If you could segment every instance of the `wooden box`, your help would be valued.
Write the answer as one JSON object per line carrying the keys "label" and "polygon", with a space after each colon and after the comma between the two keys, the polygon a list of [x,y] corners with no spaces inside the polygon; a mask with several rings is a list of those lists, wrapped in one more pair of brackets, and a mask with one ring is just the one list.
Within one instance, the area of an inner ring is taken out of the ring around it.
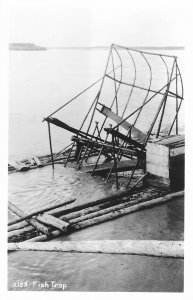
{"label": "wooden box", "polygon": [[148,175],[145,180],[146,184],[171,190],[171,191],[180,190],[184,188],[184,171],[185,143],[185,139],[183,135],[173,136],[165,137],[161,139],[153,141],[147,143],[146,150],[146,172],[148,172]]}

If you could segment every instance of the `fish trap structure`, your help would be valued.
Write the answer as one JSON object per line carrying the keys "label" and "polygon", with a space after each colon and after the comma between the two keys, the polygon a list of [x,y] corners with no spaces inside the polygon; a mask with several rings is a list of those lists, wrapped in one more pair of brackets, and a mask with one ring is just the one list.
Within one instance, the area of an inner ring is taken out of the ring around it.
{"label": "fish trap structure", "polygon": [[[134,188],[131,184],[134,174],[137,169],[141,169],[144,171],[142,176],[139,181],[146,177],[146,161],[147,143],[154,142],[169,136],[179,135],[180,122],[182,117],[180,111],[184,98],[183,82],[176,56],[147,52],[112,44],[110,49],[104,74],[104,76],[79,94],[65,103],[43,120],[48,124],[51,158],[52,164],[54,169],[54,162],[58,160],[63,161],[64,166],[72,166],[94,175],[101,174],[105,176],[107,182],[113,172],[115,176],[117,189],[119,186],[119,172],[128,171],[127,188]],[[74,134],[71,138],[72,142],[64,149],[53,155],[51,136],[51,124]],[[73,108],[70,112],[70,104],[75,103],[74,111],[79,107],[81,100],[84,106],[86,98],[88,110],[84,112],[79,128],[72,125],[74,119],[80,119],[80,110],[76,112],[75,117],[73,118]],[[91,88],[100,83],[100,85],[92,101],[85,95]],[[63,122],[69,118],[69,111],[71,115],[70,124]],[[56,118],[59,113],[62,117]]]}

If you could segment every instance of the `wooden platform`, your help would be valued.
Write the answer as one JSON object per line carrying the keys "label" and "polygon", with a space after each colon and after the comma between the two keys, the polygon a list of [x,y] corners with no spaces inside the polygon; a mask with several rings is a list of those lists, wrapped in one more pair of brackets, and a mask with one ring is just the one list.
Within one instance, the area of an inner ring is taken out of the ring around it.
{"label": "wooden platform", "polygon": [[184,135],[178,135],[176,136],[170,136],[153,142],[148,142],[146,148],[146,170],[149,174],[146,179],[146,183],[153,186],[157,186],[168,189],[173,190],[178,190],[184,188],[184,171],[185,149],[185,139]]}

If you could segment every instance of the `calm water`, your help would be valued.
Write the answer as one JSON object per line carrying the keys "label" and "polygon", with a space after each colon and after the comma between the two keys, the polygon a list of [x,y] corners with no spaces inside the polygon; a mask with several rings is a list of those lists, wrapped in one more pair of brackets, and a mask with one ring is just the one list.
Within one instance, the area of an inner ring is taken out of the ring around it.
{"label": "calm water", "polygon": [[[10,158],[23,158],[36,154],[49,153],[46,124],[41,122],[43,118],[83,89],[103,75],[104,68],[108,53],[104,50],[49,50],[40,52],[30,52],[14,51],[10,52],[10,103],[9,154]],[[183,260],[120,255],[70,254],[60,253],[16,252],[8,255],[8,285],[10,290],[21,290],[13,285],[19,280],[28,282],[28,287],[22,290],[48,290],[48,288],[33,287],[32,281],[65,283],[67,291],[183,291]],[[101,178],[93,177],[59,165],[53,170],[50,166],[24,173],[9,174],[9,200],[28,212],[44,206],[62,201],[70,196],[75,196],[77,204],[94,200],[114,192],[114,188],[109,184],[105,184]],[[74,233],[66,237],[61,237],[57,240],[130,239],[143,239],[178,240],[183,239],[184,214],[183,209],[183,198],[171,203],[133,214]],[[96,95],[98,85],[93,91],[85,94],[83,102],[77,102],[67,111],[61,113],[67,123],[74,122],[74,126],[79,125],[90,99]],[[68,142],[71,135],[65,134],[59,129],[53,129],[53,139],[54,151],[60,150]],[[183,52],[179,51],[179,64],[182,70],[183,62]],[[53,286],[53,290],[62,290]],[[14,217],[10,215],[10,219]]]}

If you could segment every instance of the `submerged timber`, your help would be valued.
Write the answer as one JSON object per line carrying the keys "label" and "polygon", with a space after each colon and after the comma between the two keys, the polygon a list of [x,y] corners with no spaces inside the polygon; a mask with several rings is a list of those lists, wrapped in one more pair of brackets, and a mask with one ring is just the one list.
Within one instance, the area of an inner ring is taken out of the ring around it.
{"label": "submerged timber", "polygon": [[[118,191],[114,195],[85,204],[65,208],[76,199],[68,199],[56,207],[49,207],[29,215],[11,203],[9,203],[9,210],[18,217],[8,224],[8,236],[9,242],[20,242],[26,240],[34,242],[45,241],[63,234],[69,234],[74,231],[108,221],[139,210],[148,208],[184,196],[184,158],[185,140],[184,135],[179,134],[180,111],[184,98],[183,81],[177,61],[177,57],[132,49],[112,44],[103,77],[57,109],[42,121],[47,122],[49,139],[50,151],[49,155],[34,157],[20,161],[9,162],[8,169],[9,173],[25,171],[49,165],[62,164],[66,167],[72,167],[92,175],[99,175],[104,177],[106,182],[111,181],[115,182],[117,190],[123,185],[122,175],[124,174],[124,191]],[[57,117],[57,113],[73,102],[77,100],[96,84],[100,83],[99,89],[78,129],[72,124],[67,124]],[[52,144],[51,126],[56,126],[72,134],[71,140],[67,146],[57,153],[53,153]],[[161,82],[159,72],[165,74]],[[13,247],[17,248],[17,243]]]}

